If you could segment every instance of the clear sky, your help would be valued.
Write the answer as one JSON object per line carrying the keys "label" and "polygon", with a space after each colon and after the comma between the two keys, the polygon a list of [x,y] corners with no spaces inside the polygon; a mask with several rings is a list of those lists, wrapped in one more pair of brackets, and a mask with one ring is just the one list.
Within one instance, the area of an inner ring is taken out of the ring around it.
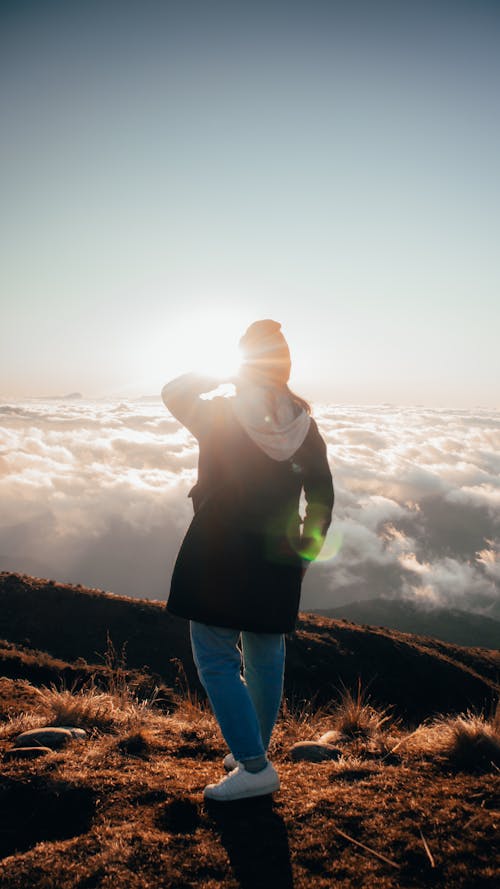
{"label": "clear sky", "polygon": [[280,319],[292,348],[295,388],[307,396],[338,402],[423,404],[453,407],[498,406],[499,314],[500,3],[483,0],[399,2],[202,2],[4,1],[0,4],[1,197],[0,248],[0,394],[4,397],[59,394],[78,390],[89,396],[156,393],[167,379],[220,352],[256,317]]}

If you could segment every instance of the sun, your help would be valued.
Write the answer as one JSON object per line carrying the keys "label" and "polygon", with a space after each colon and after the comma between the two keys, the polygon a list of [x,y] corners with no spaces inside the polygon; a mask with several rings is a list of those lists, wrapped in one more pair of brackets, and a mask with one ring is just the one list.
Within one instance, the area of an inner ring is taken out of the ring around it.
{"label": "sun", "polygon": [[[128,391],[140,394],[160,391],[165,383],[185,373],[192,372],[214,377],[222,381],[229,381],[237,375],[241,364],[242,357],[237,343],[253,319],[252,315],[226,305],[215,307],[179,312],[173,317],[169,314],[155,320],[156,322],[130,336],[125,357],[128,368],[129,380],[122,388],[123,392]],[[134,340],[134,348],[129,347]]]}
{"label": "sun", "polygon": [[234,312],[212,310],[193,313],[177,321],[168,332],[166,339],[168,343],[168,364],[173,375],[190,371],[223,379],[230,379],[237,374],[242,358],[238,343],[249,322]]}
{"label": "sun", "polygon": [[208,342],[202,331],[197,331],[190,342],[190,352],[191,357],[190,367],[194,372],[227,380],[237,375],[241,362],[241,354],[238,348],[238,344],[230,336],[226,338],[222,332],[217,331],[213,338],[208,333],[210,341]]}

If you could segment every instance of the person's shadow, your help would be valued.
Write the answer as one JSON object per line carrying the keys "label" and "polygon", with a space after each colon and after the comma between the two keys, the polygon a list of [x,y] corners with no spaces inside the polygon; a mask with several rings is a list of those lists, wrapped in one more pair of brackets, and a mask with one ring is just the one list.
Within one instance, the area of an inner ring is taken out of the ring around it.
{"label": "person's shadow", "polygon": [[205,800],[205,809],[215,824],[220,835],[222,843],[227,850],[232,867],[242,889],[293,889],[293,880],[287,832],[284,821],[273,807],[273,799],[271,795],[248,799],[221,803]]}

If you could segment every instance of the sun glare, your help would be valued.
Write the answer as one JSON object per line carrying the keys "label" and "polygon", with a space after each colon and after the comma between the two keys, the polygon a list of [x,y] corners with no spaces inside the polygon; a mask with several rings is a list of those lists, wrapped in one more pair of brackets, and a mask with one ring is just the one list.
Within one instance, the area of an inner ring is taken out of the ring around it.
{"label": "sun glare", "polygon": [[239,340],[248,324],[233,316],[227,316],[227,312],[214,312],[207,315],[197,315],[178,323],[168,336],[169,348],[169,364],[176,373],[191,371],[228,380],[236,375],[241,363],[241,354],[238,347]]}
{"label": "sun glare", "polygon": [[237,375],[241,362],[241,355],[238,346],[239,339],[253,319],[250,314],[236,313],[223,305],[210,310],[180,315],[174,320],[167,316],[163,321],[157,319],[154,326],[135,333],[135,347],[124,355],[127,361],[130,375],[128,382],[121,387],[120,393],[148,394],[159,391],[166,382],[188,372],[195,372],[228,381]]}
{"label": "sun glare", "polygon": [[220,378],[224,380],[229,380],[237,374],[241,361],[241,356],[236,343],[226,341],[222,337],[212,344],[208,344],[202,339],[197,343],[193,351],[193,359],[191,363],[191,369],[196,372]]}

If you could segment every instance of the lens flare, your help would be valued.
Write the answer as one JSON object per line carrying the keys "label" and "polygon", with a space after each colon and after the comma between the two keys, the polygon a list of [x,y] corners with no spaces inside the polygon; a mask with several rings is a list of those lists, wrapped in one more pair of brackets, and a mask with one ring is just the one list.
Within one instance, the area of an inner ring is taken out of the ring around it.
{"label": "lens flare", "polygon": [[[288,537],[289,541],[295,550],[304,560],[309,561],[327,562],[335,558],[338,554],[342,546],[343,540],[343,534],[341,530],[335,527],[331,526],[322,545],[322,536],[319,529],[313,532],[308,543],[303,543],[290,528]],[[318,546],[322,547],[318,553]]]}
{"label": "lens flare", "polygon": [[324,544],[319,554],[316,559],[316,561],[323,562],[329,561],[335,558],[338,554],[342,546],[343,540],[343,534],[340,529],[332,527],[327,534]]}

